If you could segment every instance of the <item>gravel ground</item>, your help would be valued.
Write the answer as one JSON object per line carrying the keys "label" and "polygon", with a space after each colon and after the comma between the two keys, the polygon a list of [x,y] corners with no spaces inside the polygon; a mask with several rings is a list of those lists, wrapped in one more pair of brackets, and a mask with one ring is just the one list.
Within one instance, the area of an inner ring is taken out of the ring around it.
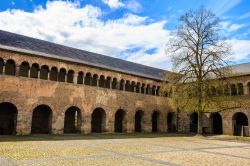
{"label": "gravel ground", "polygon": [[80,165],[106,165],[110,166],[115,165],[133,165],[137,166],[160,165],[182,165],[199,166],[212,165],[227,166],[231,165],[250,166],[250,141],[224,140],[220,136],[219,140],[215,137],[197,137],[186,135],[172,134],[174,135],[166,134],[92,134],[90,135],[67,135],[59,136],[47,135],[17,136],[0,136],[0,166],[22,165],[25,166],[36,165],[57,166]]}

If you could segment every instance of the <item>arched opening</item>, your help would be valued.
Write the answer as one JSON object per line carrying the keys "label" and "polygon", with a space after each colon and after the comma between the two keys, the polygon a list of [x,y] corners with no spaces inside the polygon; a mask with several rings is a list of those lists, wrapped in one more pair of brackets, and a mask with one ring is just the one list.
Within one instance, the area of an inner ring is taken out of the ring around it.
{"label": "arched opening", "polygon": [[65,113],[64,122],[64,133],[76,133],[80,132],[81,126],[81,112],[79,108],[75,107],[71,107],[67,109]]}
{"label": "arched opening", "polygon": [[220,114],[218,113],[212,113],[211,115],[212,129],[212,133],[215,134],[221,134],[223,133],[222,122],[222,118]]}
{"label": "arched opening", "polygon": [[32,119],[32,124],[31,133],[34,134],[47,134],[51,133],[52,121],[52,111],[49,106],[45,105],[39,105],[33,110]]}
{"label": "arched opening", "polygon": [[231,87],[231,96],[233,96],[237,95],[237,89],[235,84],[232,84]]}
{"label": "arched opening", "polygon": [[87,73],[85,77],[84,84],[87,85],[91,85],[92,77],[91,78],[91,73]]}
{"label": "arched opening", "polygon": [[105,86],[105,77],[102,75],[101,74],[99,81],[99,87],[100,87],[104,88]]}
{"label": "arched opening", "polygon": [[40,73],[40,79],[48,80],[49,67],[45,65],[44,64],[41,68]]}
{"label": "arched opening", "polygon": [[238,83],[237,85],[238,89],[238,95],[243,95],[244,93],[243,84],[242,83]]}
{"label": "arched opening", "polygon": [[145,84],[142,84],[141,91],[142,94],[146,93],[145,92]]}
{"label": "arched opening", "polygon": [[27,62],[22,62],[20,66],[19,72],[19,76],[24,77],[28,77],[29,73],[29,63]]}
{"label": "arched opening", "polygon": [[131,81],[127,80],[125,85],[125,89],[126,91],[130,91],[130,82]]}
{"label": "arched opening", "polygon": [[152,91],[152,95],[156,95],[156,86],[153,86]]}
{"label": "arched opening", "polygon": [[176,130],[176,126],[175,121],[174,117],[175,119],[175,113],[173,112],[169,112],[167,116],[168,131],[169,132],[175,132]]}
{"label": "arched opening", "polygon": [[126,112],[124,110],[120,109],[116,112],[115,117],[115,127],[114,125],[115,129],[115,132],[122,132],[126,130],[126,118],[125,120],[126,116]]}
{"label": "arched opening", "polygon": [[117,79],[115,78],[113,78],[112,85],[112,89],[117,89]]}
{"label": "arched opening", "polygon": [[62,68],[61,68],[59,72],[58,79],[59,82],[65,82],[66,74],[66,69]]}
{"label": "arched opening", "polygon": [[246,115],[247,114],[245,114],[241,112],[237,112],[239,113],[235,113],[233,116],[233,120],[232,118],[233,121],[234,135],[238,136],[242,135],[242,131],[244,136],[244,126],[248,126],[248,119]]}
{"label": "arched opening", "polygon": [[3,74],[4,62],[4,61],[1,57],[0,59],[0,74]]}
{"label": "arched opening", "polygon": [[138,110],[137,112],[136,110],[135,119],[135,132],[142,132],[143,128],[142,128],[144,112],[142,110]]}
{"label": "arched opening", "polygon": [[120,82],[120,88],[118,89],[123,90],[124,90],[124,81],[123,78]]}
{"label": "arched opening", "polygon": [[0,135],[8,135],[15,134],[16,132],[17,115],[18,113],[17,108],[11,103],[5,102],[0,104]]}
{"label": "arched opening", "polygon": [[58,69],[56,67],[52,67],[50,71],[50,80],[55,81],[59,80],[58,79]]}
{"label": "arched opening", "polygon": [[77,84],[83,84],[84,73],[80,71],[78,74],[77,80]]}
{"label": "arched opening", "polygon": [[130,87],[130,91],[133,92],[134,92],[135,88],[135,83],[136,82],[132,81]]}
{"label": "arched opening", "polygon": [[105,82],[105,88],[106,88],[110,89],[111,81],[111,77],[107,77],[106,81]]}
{"label": "arched opening", "polygon": [[136,86],[136,93],[140,93],[140,83],[138,82]]}
{"label": "arched opening", "polygon": [[197,133],[198,127],[198,114],[199,113],[195,112],[191,114],[190,117],[190,132],[195,133]]}
{"label": "arched opening", "polygon": [[67,82],[69,83],[73,83],[74,73],[74,71],[73,70],[69,70],[67,76]]}
{"label": "arched opening", "polygon": [[94,74],[93,77],[92,82],[92,86],[97,86],[98,79],[98,75],[96,74]]}
{"label": "arched opening", "polygon": [[106,115],[105,111],[101,108],[97,108],[92,112],[91,121],[91,131],[94,132],[104,132],[106,127]]}
{"label": "arched opening", "polygon": [[8,75],[15,75],[15,71],[17,70],[15,70],[16,64],[15,66],[15,61],[11,59],[10,59],[8,60],[7,61],[5,67],[5,74]]}
{"label": "arched opening", "polygon": [[32,64],[32,65],[30,69],[30,77],[33,78],[38,78],[39,66],[37,63],[36,63]]}
{"label": "arched opening", "polygon": [[148,84],[146,88],[146,94],[150,94],[150,85]]}
{"label": "arched opening", "polygon": [[156,95],[159,96],[160,94],[160,86],[158,86],[156,90]]}
{"label": "arched opening", "polygon": [[159,117],[160,113],[158,111],[154,111],[151,117],[152,127],[152,132],[158,132],[159,130]]}

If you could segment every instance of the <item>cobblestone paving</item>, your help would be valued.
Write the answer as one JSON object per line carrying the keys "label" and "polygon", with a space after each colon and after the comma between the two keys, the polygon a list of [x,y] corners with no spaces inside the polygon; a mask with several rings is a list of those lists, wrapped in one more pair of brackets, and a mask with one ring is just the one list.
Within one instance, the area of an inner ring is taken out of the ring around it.
{"label": "cobblestone paving", "polygon": [[5,166],[20,165],[27,166],[38,165],[43,166],[58,165],[62,166],[89,165],[127,165],[134,166],[132,165],[145,166],[152,165],[156,166],[165,165],[186,165],[195,166],[212,165],[227,166],[231,165],[250,166],[250,142],[243,142],[228,140],[222,140],[189,136],[176,134],[175,135],[163,134],[92,134],[90,135],[73,135],[53,136],[49,135],[15,136],[0,136],[0,166]]}

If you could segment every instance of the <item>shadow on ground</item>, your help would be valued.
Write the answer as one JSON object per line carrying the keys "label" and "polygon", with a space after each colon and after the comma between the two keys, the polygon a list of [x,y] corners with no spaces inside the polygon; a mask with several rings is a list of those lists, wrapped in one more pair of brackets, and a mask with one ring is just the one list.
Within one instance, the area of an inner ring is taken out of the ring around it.
{"label": "shadow on ground", "polygon": [[92,133],[90,134],[64,134],[60,135],[42,134],[36,134],[22,136],[10,135],[1,135],[0,138],[0,142],[20,141],[58,141],[63,140],[61,141],[70,140],[85,140],[104,139],[121,139],[140,138],[150,138],[169,137],[190,137],[194,136],[193,134],[173,133]]}

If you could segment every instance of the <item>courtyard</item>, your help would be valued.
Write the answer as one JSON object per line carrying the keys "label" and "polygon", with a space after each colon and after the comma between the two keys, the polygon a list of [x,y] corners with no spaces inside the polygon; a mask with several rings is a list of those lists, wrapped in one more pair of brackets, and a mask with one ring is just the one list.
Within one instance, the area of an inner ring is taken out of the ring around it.
{"label": "courtyard", "polygon": [[151,165],[228,165],[250,165],[250,144],[249,139],[245,140],[239,140],[224,136],[220,137],[208,136],[210,137],[198,137],[190,135],[176,134],[143,133],[139,134],[109,134],[69,135],[41,135],[19,136],[0,136],[0,165],[66,165]]}

